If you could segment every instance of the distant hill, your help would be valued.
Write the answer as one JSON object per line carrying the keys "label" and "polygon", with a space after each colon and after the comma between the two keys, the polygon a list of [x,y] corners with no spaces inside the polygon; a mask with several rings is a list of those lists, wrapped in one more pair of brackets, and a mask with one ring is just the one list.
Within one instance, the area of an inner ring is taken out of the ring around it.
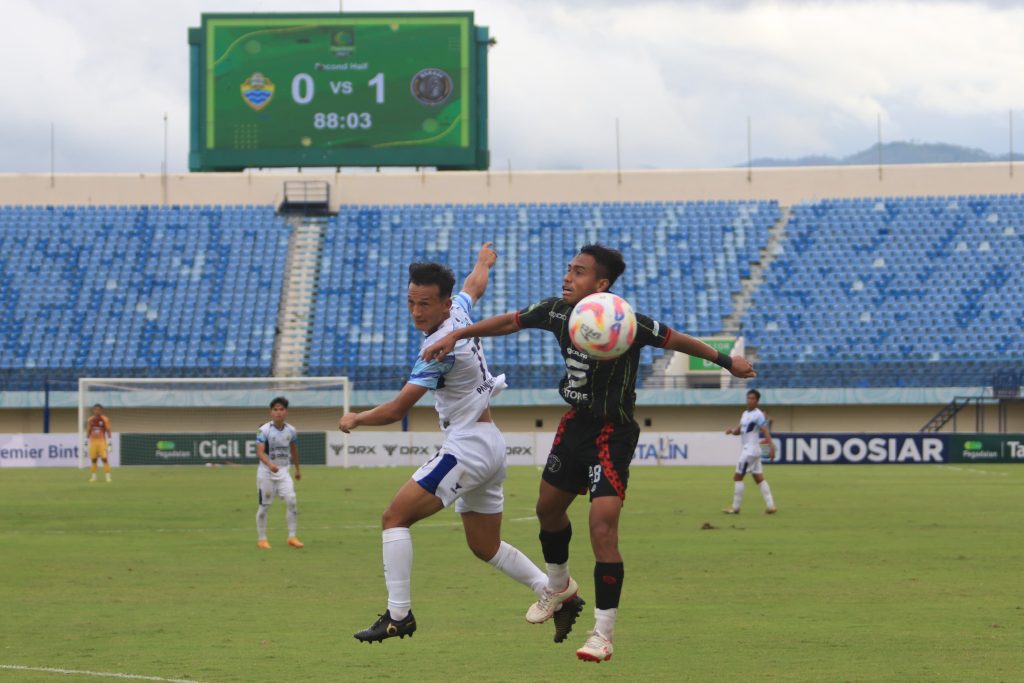
{"label": "distant hill", "polygon": [[[957,163],[997,162],[1009,160],[1009,154],[995,155],[980,149],[942,143],[900,142],[886,143],[882,144],[882,162],[887,165],[902,164]],[[878,161],[878,145],[876,144],[864,150],[841,158],[819,155],[813,155],[793,159],[771,158],[759,158],[752,160],[751,165],[757,167],[835,166],[840,165],[876,165]],[[736,167],[745,167],[747,163],[740,163]]]}

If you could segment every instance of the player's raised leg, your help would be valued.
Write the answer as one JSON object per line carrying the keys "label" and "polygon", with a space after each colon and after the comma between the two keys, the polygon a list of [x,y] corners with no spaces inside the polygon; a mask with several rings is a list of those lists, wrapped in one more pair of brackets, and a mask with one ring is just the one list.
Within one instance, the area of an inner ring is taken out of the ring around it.
{"label": "player's raised leg", "polygon": [[417,481],[409,480],[400,489],[382,516],[382,546],[385,580],[388,595],[387,610],[368,628],[354,634],[355,639],[365,642],[380,642],[389,637],[412,635],[417,627],[411,608],[411,575],[413,559],[413,547],[409,527],[417,521],[433,515],[444,507],[442,500],[428,491]]}
{"label": "player's raised leg", "polygon": [[562,604],[577,595],[578,585],[569,574],[569,547],[572,535],[572,527],[566,511],[577,494],[561,490],[546,481],[542,480],[536,509],[541,528],[539,536],[547,570],[547,585],[539,600],[529,607],[525,620],[531,623],[542,623],[552,617]]}

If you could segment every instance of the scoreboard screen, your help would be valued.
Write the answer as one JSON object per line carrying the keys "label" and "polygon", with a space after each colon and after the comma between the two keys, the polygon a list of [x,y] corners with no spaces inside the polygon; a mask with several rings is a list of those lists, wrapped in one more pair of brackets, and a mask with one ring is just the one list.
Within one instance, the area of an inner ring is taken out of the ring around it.
{"label": "scoreboard screen", "polygon": [[488,165],[486,118],[486,62],[488,37],[486,27],[475,27],[472,13],[352,14],[203,14],[201,28],[189,30],[191,61],[191,171],[237,170],[249,167],[332,166],[435,166],[441,168],[483,169]]}

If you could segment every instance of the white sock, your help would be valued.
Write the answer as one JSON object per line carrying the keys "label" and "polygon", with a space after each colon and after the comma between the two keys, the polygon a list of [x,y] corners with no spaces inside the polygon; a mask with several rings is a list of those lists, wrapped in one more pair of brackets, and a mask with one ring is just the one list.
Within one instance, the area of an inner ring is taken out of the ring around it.
{"label": "white sock", "polygon": [[547,588],[553,592],[561,592],[567,587],[570,576],[568,566],[568,562],[561,564],[546,563],[547,584]]}
{"label": "white sock", "polygon": [[548,577],[527,557],[512,545],[502,541],[496,554],[488,563],[511,578],[527,586],[539,596],[543,595],[543,590],[548,584]]}
{"label": "white sock", "polygon": [[288,534],[290,538],[295,537],[297,530],[297,521],[298,515],[296,498],[294,496],[286,499],[287,512],[286,514],[287,520]]}
{"label": "white sock", "polygon": [[256,519],[258,535],[258,540],[266,540],[267,538],[266,534],[268,511],[268,506],[260,505],[257,510]]}
{"label": "white sock", "polygon": [[595,630],[599,632],[610,641],[613,639],[615,622],[617,614],[617,608],[604,610],[595,608]]}
{"label": "white sock", "polygon": [[762,480],[759,486],[767,508],[770,509],[774,508],[775,506],[769,485],[766,480]]}
{"label": "white sock", "polygon": [[383,557],[385,580],[388,593],[388,609],[392,619],[397,621],[405,618],[411,609],[411,597],[410,582],[413,557],[413,549],[410,530],[404,527],[385,529],[382,534]]}
{"label": "white sock", "polygon": [[735,510],[739,510],[741,505],[745,487],[744,481],[734,482],[734,494],[732,508]]}

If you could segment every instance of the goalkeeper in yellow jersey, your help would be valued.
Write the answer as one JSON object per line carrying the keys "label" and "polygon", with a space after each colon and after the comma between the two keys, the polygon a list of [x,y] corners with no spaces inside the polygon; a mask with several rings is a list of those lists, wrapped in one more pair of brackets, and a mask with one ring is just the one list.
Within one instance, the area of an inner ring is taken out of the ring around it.
{"label": "goalkeeper in yellow jersey", "polygon": [[108,459],[108,442],[111,436],[111,422],[103,413],[103,406],[97,402],[92,408],[92,415],[88,421],[88,452],[91,462],[91,476],[88,482],[95,482],[97,471],[97,459],[102,458],[104,471],[107,483],[111,482],[111,470]]}

